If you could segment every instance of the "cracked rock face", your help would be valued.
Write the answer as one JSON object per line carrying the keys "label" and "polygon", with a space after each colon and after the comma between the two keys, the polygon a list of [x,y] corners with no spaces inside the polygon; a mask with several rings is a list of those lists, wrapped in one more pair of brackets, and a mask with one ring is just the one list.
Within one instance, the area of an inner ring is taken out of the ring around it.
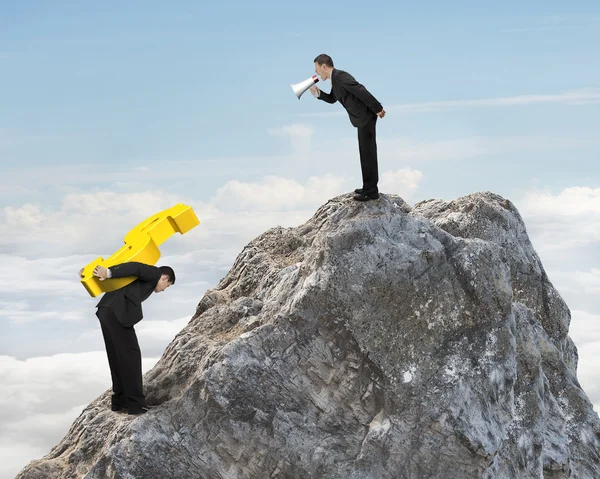
{"label": "cracked rock face", "polygon": [[313,478],[434,479],[600,478],[600,422],[576,377],[577,351],[568,334],[570,311],[550,282],[531,243],[519,213],[509,201],[490,193],[477,193],[449,202],[430,200],[410,207],[398,196],[382,195],[379,200],[359,204],[346,194],[324,204],[307,223],[295,228],[273,228],[251,242],[239,255],[226,277],[202,298],[189,324],[178,334],[144,380],[149,402],[158,405],[146,414],[133,418],[110,411],[109,390],[85,409],[65,437],[47,456],[28,465],[17,478]]}

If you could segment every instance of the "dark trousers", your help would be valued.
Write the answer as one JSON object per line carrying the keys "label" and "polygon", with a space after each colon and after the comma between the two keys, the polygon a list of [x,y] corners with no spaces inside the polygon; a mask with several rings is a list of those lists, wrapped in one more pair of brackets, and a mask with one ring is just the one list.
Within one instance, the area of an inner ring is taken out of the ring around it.
{"label": "dark trousers", "polygon": [[358,132],[358,138],[361,167],[363,183],[363,188],[366,193],[378,193],[378,167],[377,156],[376,133],[376,125],[377,117],[375,117],[364,126],[357,128]]}
{"label": "dark trousers", "polygon": [[141,353],[135,331],[133,326],[125,327],[120,323],[110,308],[104,307],[99,307],[96,314],[99,319],[103,335],[111,373],[113,390],[112,404],[130,408],[138,408],[146,405],[142,382]]}

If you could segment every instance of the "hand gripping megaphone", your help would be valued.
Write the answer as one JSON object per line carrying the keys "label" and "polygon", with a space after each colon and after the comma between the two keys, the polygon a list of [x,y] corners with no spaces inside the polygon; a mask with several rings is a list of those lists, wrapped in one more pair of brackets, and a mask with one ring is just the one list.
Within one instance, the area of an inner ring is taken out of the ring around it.
{"label": "hand gripping megaphone", "polygon": [[290,85],[299,100],[304,92],[319,81],[317,75],[313,75],[313,76],[299,83],[293,84]]}

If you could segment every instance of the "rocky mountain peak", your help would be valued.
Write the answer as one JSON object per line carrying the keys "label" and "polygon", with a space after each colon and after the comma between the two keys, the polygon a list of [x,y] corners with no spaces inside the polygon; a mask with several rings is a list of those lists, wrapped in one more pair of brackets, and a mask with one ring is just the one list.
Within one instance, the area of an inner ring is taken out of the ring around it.
{"label": "rocky mountain peak", "polygon": [[157,406],[135,419],[109,411],[109,390],[84,410],[63,440],[47,456],[28,465],[17,478],[366,478],[457,478],[600,478],[600,421],[576,378],[577,350],[568,335],[570,311],[549,280],[527,234],[523,220],[511,201],[485,191],[450,201],[428,200],[411,207],[398,196],[382,195],[379,200],[359,204],[346,194],[327,201],[306,223],[294,228],[272,228],[249,243],[240,253],[225,278],[202,297],[191,320],[166,349],[161,360],[144,377],[148,400]]}

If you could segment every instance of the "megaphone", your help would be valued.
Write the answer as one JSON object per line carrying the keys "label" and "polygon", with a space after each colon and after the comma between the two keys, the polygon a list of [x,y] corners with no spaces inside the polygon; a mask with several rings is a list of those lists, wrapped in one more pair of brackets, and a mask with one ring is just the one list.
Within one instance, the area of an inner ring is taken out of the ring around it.
{"label": "megaphone", "polygon": [[313,75],[313,76],[299,83],[293,84],[290,85],[299,100],[303,93],[319,81],[317,75]]}

